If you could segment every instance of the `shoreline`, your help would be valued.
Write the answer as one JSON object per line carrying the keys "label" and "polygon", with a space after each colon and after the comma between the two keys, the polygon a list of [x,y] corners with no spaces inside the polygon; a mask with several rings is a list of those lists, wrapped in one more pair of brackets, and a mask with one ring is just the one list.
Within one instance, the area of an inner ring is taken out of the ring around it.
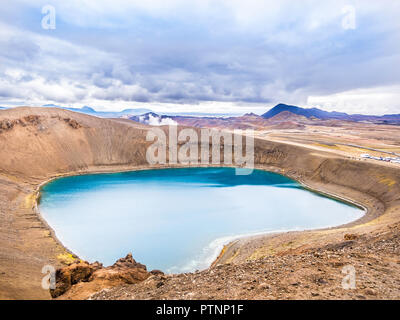
{"label": "shoreline", "polygon": [[[296,229],[281,230],[261,231],[248,234],[241,234],[230,236],[226,236],[230,239],[220,245],[221,249],[218,249],[218,254],[213,254],[215,257],[207,267],[200,270],[206,270],[217,265],[220,260],[224,258],[225,248],[230,246],[240,240],[245,240],[249,241],[256,237],[268,236],[294,232],[321,231],[342,228],[348,226],[357,225],[359,220],[362,220],[369,212],[368,208],[355,200],[347,198],[321,190],[313,188],[300,179],[296,179],[288,175],[277,172],[280,169],[276,168],[254,167],[254,170],[260,170],[284,176],[298,183],[301,187],[310,192],[321,195],[324,197],[339,201],[345,204],[354,206],[364,211],[363,215],[355,220],[347,223],[328,227],[294,230]],[[39,218],[49,231],[55,241],[60,245],[77,260],[82,260],[79,256],[66,246],[57,236],[55,231],[47,222],[39,210],[39,204],[41,196],[41,191],[44,186],[53,181],[61,178],[85,175],[110,174],[150,170],[176,169],[199,168],[238,168],[234,166],[216,165],[204,165],[200,166],[196,165],[191,166],[183,165],[176,165],[172,166],[158,167],[147,166],[136,168],[86,171],[84,172],[70,172],[54,176],[40,183],[36,188],[34,193],[35,201],[35,211]],[[216,241],[225,237],[221,237],[213,240],[209,245]],[[179,272],[177,273],[167,273],[170,274],[180,274],[186,272]]]}

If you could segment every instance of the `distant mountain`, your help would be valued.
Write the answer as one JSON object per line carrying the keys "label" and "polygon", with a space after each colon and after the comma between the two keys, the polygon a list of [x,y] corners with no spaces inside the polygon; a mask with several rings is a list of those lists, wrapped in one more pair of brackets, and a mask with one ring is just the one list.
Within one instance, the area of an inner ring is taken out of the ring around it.
{"label": "distant mountain", "polygon": [[389,115],[385,115],[381,117],[381,118],[389,120],[400,120],[400,114],[387,114]]}
{"label": "distant mountain", "polygon": [[260,117],[260,116],[252,112],[251,113],[247,113],[242,116],[243,117]]}
{"label": "distant mountain", "polygon": [[371,115],[353,114],[349,114],[341,112],[332,111],[332,112],[325,111],[317,108],[303,108],[295,106],[283,104],[282,103],[277,105],[262,115],[263,118],[268,119],[272,118],[279,114],[283,112],[289,112],[296,115],[303,116],[310,119],[315,118],[322,120],[327,120],[331,119],[351,121],[364,121],[377,123],[394,124],[400,124],[400,114],[394,114],[379,116]]}
{"label": "distant mountain", "polygon": [[[65,107],[53,104],[47,104],[42,107],[54,107],[91,115],[103,118],[127,118],[138,122],[155,125],[171,124],[176,122],[185,124],[196,124],[202,119],[201,123],[220,123],[222,119],[228,120],[232,122],[248,121],[248,120],[261,122],[267,120],[271,123],[288,121],[297,122],[304,122],[316,120],[340,120],[347,121],[366,122],[378,124],[400,124],[400,114],[389,114],[381,116],[356,114],[350,114],[334,111],[330,112],[315,108],[306,108],[280,103],[265,113],[260,116],[253,113],[249,113],[242,116],[227,116],[227,114],[216,114],[210,115],[203,113],[170,113],[167,115],[159,115],[146,108],[129,109],[125,109],[121,111],[97,111],[93,108],[88,106],[84,106],[80,108]],[[5,107],[0,107],[0,109],[5,109]]]}
{"label": "distant mountain", "polygon": [[253,113],[248,113],[242,116],[220,117],[222,116],[204,116],[170,115],[172,114],[164,115],[160,115],[152,112],[141,115],[130,117],[131,120],[141,123],[155,126],[164,125],[176,125],[178,124],[183,126],[203,128],[239,129],[260,128],[269,125],[275,125],[275,122],[265,119],[260,116]]}
{"label": "distant mountain", "polygon": [[277,115],[282,112],[287,111],[297,115],[303,116],[308,118],[313,117],[320,119],[335,119],[346,120],[349,116],[348,114],[339,112],[329,112],[316,108],[310,108],[308,109],[290,105],[282,104],[278,104],[270,110],[261,116],[268,119]]}
{"label": "distant mountain", "polygon": [[52,104],[45,104],[47,105],[43,105],[43,107],[52,107],[64,109],[76,112],[92,115],[99,117],[106,118],[114,118],[127,117],[135,115],[138,115],[146,113],[151,112],[151,110],[143,108],[131,109],[125,109],[121,111],[97,111],[89,106],[85,106],[81,108],[72,108],[64,107]]}

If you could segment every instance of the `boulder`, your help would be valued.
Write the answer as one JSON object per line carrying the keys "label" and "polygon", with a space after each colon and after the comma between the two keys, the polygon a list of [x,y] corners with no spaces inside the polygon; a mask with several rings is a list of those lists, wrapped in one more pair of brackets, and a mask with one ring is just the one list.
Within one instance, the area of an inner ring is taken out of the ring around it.
{"label": "boulder", "polygon": [[70,289],[72,285],[76,284],[82,281],[87,282],[95,270],[95,267],[85,262],[81,263],[74,263],[66,267],[58,269],[56,272],[56,289],[50,289],[50,293],[53,298],[57,297],[63,294]]}
{"label": "boulder", "polygon": [[[93,263],[83,262],[74,263],[66,267],[56,270],[56,290],[49,290],[53,298],[63,296],[60,298],[87,298],[92,294],[102,289],[124,284],[135,284],[145,280],[151,275],[147,270],[145,265],[139,263],[134,260],[130,252],[126,257],[120,259],[110,267],[104,268],[102,264],[98,262]],[[158,270],[154,270],[155,274],[163,274]],[[73,290],[76,286],[79,290]],[[75,295],[79,291],[79,296]]]}
{"label": "boulder", "polygon": [[358,235],[356,234],[345,234],[344,236],[344,240],[356,240],[358,237]]}

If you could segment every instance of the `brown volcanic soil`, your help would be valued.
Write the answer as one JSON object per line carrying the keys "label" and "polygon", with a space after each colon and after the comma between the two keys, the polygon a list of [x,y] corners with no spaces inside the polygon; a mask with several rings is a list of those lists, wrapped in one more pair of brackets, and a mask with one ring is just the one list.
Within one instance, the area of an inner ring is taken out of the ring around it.
{"label": "brown volcanic soil", "polygon": [[[291,143],[290,136],[286,135],[283,141],[256,140],[255,154],[257,167],[278,172],[299,180],[312,188],[352,200],[368,208],[368,213],[360,220],[347,226],[325,230],[286,233],[239,240],[228,245],[212,268],[203,272],[185,275],[155,275],[141,283],[112,289],[98,294],[95,298],[250,298],[361,298],[365,297],[386,298],[399,298],[398,241],[400,214],[400,172],[399,167],[384,165],[379,162],[360,161],[322,148],[310,148],[300,143]],[[36,198],[39,185],[53,178],[68,174],[80,174],[92,172],[109,172],[147,168],[145,154],[148,144],[145,140],[147,127],[123,120],[97,118],[64,110],[45,108],[18,108],[0,111],[0,253],[0,298],[13,299],[50,299],[48,291],[41,289],[42,267],[48,264],[58,267],[71,263],[75,259],[58,241],[36,210]],[[342,264],[351,264],[357,269],[357,290],[343,291],[340,285],[342,277],[341,270]],[[358,238],[349,243],[344,241],[344,234],[356,234]],[[81,292],[64,298],[82,298],[87,296]]]}
{"label": "brown volcanic soil", "polygon": [[[123,285],[100,291],[89,298],[98,300],[107,299],[372,299],[393,298],[398,299],[400,295],[400,280],[398,275],[400,271],[400,238],[399,234],[400,225],[396,224],[388,231],[383,231],[372,236],[364,233],[355,240],[343,240],[336,243],[305,250],[297,250],[276,255],[267,255],[262,258],[237,264],[227,263],[201,272],[175,275],[155,275],[136,285]],[[342,268],[349,265],[354,266],[356,273],[356,290],[346,290],[341,287],[343,277]]]}

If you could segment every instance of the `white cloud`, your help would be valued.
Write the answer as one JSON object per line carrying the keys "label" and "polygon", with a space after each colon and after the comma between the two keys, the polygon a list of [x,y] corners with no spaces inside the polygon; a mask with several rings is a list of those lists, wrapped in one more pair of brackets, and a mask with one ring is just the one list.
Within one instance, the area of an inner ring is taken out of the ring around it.
{"label": "white cloud", "polygon": [[308,97],[307,104],[310,106],[316,106],[328,111],[341,111],[349,113],[355,113],[381,115],[392,113],[400,113],[400,85],[394,86],[380,87],[347,91],[331,95],[321,96],[312,96]]}

